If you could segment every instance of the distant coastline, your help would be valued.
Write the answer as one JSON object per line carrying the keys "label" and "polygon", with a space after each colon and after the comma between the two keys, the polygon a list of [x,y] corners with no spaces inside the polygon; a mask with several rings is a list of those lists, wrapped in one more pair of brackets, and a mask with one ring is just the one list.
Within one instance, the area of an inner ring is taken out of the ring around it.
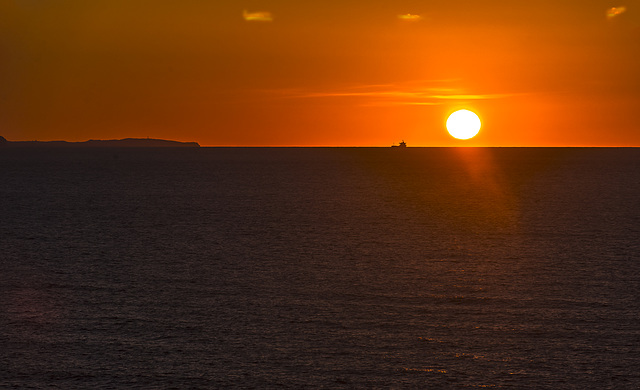
{"label": "distant coastline", "polygon": [[44,147],[48,148],[53,147],[134,147],[147,148],[170,147],[201,147],[197,142],[183,142],[160,139],[142,138],[131,138],[107,140],[92,140],[76,142],[62,141],[9,141],[0,135],[0,148],[5,147]]}

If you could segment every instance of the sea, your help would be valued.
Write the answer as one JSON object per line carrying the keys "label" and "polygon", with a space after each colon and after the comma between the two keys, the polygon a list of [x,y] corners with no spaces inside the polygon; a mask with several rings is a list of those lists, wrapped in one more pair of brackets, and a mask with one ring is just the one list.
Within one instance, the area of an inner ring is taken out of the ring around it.
{"label": "sea", "polygon": [[564,389],[640,389],[640,148],[211,148],[0,148],[0,389],[464,389],[471,388]]}

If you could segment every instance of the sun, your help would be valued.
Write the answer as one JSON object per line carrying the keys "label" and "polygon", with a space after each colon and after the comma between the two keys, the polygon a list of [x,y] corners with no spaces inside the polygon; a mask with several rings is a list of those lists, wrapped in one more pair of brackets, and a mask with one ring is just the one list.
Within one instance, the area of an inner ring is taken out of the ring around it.
{"label": "sun", "polygon": [[446,121],[446,128],[452,137],[463,140],[469,139],[477,135],[481,127],[481,122],[477,114],[471,111],[464,109],[453,112]]}

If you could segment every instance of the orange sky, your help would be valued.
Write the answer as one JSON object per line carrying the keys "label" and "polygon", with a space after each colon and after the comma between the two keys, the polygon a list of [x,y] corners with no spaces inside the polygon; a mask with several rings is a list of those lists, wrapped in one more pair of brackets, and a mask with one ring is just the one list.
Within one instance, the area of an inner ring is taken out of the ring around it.
{"label": "orange sky", "polygon": [[[147,137],[199,142],[203,145],[387,146],[405,139],[410,146],[640,146],[640,0],[618,3],[590,0],[515,2],[474,0],[420,1],[331,0],[319,1],[266,0],[232,1],[228,0],[7,0],[0,2],[0,134],[9,140],[71,140]],[[477,111],[484,124],[478,136],[468,141],[454,140],[443,127],[448,114],[458,107]]]}

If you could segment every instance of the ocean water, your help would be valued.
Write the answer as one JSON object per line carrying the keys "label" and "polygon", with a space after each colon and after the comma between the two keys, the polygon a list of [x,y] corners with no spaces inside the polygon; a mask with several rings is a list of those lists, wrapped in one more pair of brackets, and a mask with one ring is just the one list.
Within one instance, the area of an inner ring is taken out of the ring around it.
{"label": "ocean water", "polygon": [[258,148],[201,148],[191,149],[0,149],[0,388],[120,389],[125,388],[443,388],[638,389],[640,378],[640,148]]}

